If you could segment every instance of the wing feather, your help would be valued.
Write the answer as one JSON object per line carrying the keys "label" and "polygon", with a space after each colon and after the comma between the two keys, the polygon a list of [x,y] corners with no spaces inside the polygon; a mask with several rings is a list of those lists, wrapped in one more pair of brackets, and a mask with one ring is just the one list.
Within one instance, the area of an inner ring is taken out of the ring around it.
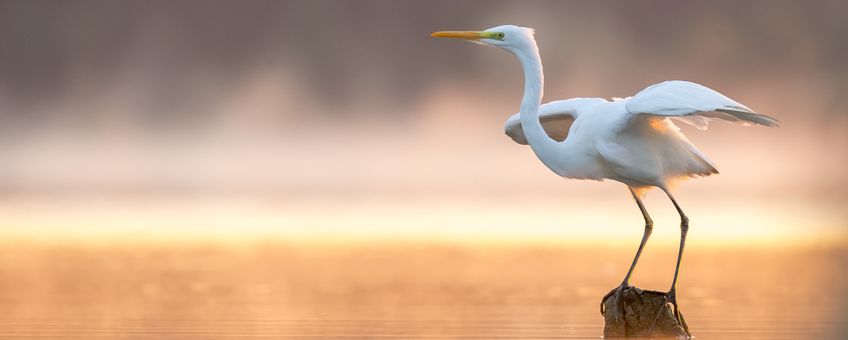
{"label": "wing feather", "polygon": [[647,87],[629,99],[626,105],[627,111],[635,115],[641,115],[667,117],[692,125],[700,129],[706,129],[710,120],[716,119],[745,125],[779,126],[779,121],[772,117],[757,113],[744,105],[733,100],[712,89],[695,83],[684,81],[667,81]]}
{"label": "wing feather", "polygon": [[[542,125],[548,136],[557,141],[563,141],[566,139],[571,126],[579,115],[581,110],[607,101],[601,98],[574,98],[572,99],[555,101],[544,104],[540,106],[539,118]],[[519,112],[507,119],[504,127],[506,135],[512,138],[516,143],[524,145],[528,144],[521,125]]]}

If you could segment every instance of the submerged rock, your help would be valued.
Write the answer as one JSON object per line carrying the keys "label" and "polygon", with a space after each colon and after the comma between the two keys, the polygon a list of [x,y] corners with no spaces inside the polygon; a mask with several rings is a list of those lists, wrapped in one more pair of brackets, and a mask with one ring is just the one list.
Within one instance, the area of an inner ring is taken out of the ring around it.
{"label": "submerged rock", "polygon": [[619,337],[673,337],[686,339],[691,336],[682,314],[679,312],[679,320],[674,314],[674,307],[666,301],[666,294],[662,292],[644,290],[630,286],[617,293],[615,288],[602,303],[602,308],[601,312],[605,319],[604,338]]}

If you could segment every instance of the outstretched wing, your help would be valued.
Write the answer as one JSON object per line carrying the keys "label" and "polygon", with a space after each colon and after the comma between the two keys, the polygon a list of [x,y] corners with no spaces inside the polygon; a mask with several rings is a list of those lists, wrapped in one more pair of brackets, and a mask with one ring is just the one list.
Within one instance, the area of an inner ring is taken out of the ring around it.
{"label": "outstretched wing", "polygon": [[[582,110],[588,107],[607,102],[604,98],[573,98],[572,99],[549,102],[541,105],[539,111],[539,119],[544,129],[548,136],[557,141],[562,141],[566,139],[571,126]],[[527,145],[528,143],[520,122],[520,113],[516,113],[509,118],[505,124],[505,133],[517,143]]]}
{"label": "outstretched wing", "polygon": [[662,117],[667,117],[682,121],[703,130],[707,128],[708,122],[714,118],[744,125],[780,126],[778,120],[770,116],[759,114],[747,107],[707,87],[695,83],[684,81],[668,81],[650,86],[629,99],[626,105],[627,111],[635,115],[644,115]]}

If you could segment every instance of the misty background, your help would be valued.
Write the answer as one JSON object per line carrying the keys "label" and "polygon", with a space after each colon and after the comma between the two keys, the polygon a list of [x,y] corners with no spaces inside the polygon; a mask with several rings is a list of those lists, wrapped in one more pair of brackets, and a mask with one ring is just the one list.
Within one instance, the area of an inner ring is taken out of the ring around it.
{"label": "misty background", "polygon": [[[841,1],[668,1],[579,1],[0,1],[0,193],[8,231],[28,237],[60,228],[63,211],[86,230],[121,230],[113,221],[131,225],[140,217],[148,222],[129,229],[144,230],[158,223],[207,231],[211,223],[226,231],[250,214],[263,232],[289,228],[285,235],[336,224],[324,233],[394,233],[401,229],[472,235],[500,230],[507,235],[559,233],[564,220],[616,225],[639,216],[622,185],[608,181],[602,184],[559,180],[541,165],[527,147],[516,145],[501,132],[504,119],[516,112],[522,93],[521,68],[509,53],[466,43],[429,38],[430,31],[454,29],[479,30],[505,23],[535,27],[546,73],[545,101],[574,97],[625,97],[662,80],[681,79],[702,83],[782,122],[777,130],[715,123],[706,132],[682,126],[688,137],[716,162],[723,175],[684,183],[678,197],[698,215],[715,215],[715,221],[735,220],[718,234],[754,224],[759,236],[778,230],[824,238],[845,237],[848,129],[848,42],[848,3]],[[605,209],[628,212],[612,221],[594,220]],[[137,204],[138,195],[156,195],[155,203]],[[194,215],[182,216],[196,202],[204,207]],[[649,205],[667,205],[659,194]],[[103,218],[104,206],[119,212]],[[798,232],[800,222],[815,225]]]}

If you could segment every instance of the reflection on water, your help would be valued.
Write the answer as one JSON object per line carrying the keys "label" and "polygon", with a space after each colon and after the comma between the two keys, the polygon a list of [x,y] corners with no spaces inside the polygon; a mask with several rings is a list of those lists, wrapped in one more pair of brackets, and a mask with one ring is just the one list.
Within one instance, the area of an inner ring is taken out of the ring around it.
{"label": "reflection on water", "polygon": [[[597,310],[600,297],[617,283],[629,263],[631,250],[574,249],[455,246],[378,245],[351,246],[271,245],[245,248],[169,246],[155,247],[113,246],[109,247],[3,246],[0,250],[0,337],[94,338],[129,337],[240,337],[459,338],[533,338],[598,339],[602,333],[602,320]],[[698,339],[813,339],[838,337],[845,329],[846,318],[840,314],[848,288],[845,281],[848,257],[842,249],[791,250],[769,249],[693,249],[686,254],[680,286],[680,305]],[[635,278],[639,287],[662,289],[668,284],[673,266],[673,249],[657,250],[650,248]]]}

